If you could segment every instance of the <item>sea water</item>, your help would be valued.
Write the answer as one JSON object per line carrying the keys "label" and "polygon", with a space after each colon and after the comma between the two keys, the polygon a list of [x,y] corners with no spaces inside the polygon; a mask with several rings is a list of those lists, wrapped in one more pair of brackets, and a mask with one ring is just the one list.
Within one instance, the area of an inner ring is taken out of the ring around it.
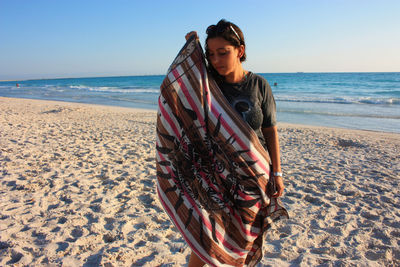
{"label": "sea water", "polygon": [[[278,121],[310,125],[349,128],[400,133],[400,73],[261,73],[269,82],[276,100]],[[14,81],[6,81],[0,82],[0,96],[11,97],[75,102],[138,108],[157,109],[157,104],[160,86],[164,78],[163,74],[152,76],[133,76],[111,77],[53,79]]]}

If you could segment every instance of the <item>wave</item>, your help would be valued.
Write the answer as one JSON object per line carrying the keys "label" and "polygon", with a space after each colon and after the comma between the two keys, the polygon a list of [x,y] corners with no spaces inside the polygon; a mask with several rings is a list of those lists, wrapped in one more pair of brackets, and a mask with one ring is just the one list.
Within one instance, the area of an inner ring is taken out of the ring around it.
{"label": "wave", "polygon": [[274,97],[277,101],[288,102],[293,102],[314,103],[318,103],[341,104],[361,104],[384,105],[400,105],[400,98],[380,98],[366,97],[352,98],[348,98],[334,97],[330,98],[296,97],[298,98],[287,96],[279,95]]}
{"label": "wave", "polygon": [[75,85],[73,86],[69,86],[69,88],[74,89],[85,90],[97,92],[121,93],[154,93],[158,94],[159,93],[159,89],[150,88],[134,87],[109,87],[105,86],[97,87],[91,87],[79,85]]}
{"label": "wave", "polygon": [[7,86],[9,85],[6,86],[0,85],[0,89],[3,90],[10,90],[14,88],[18,88],[15,86]]}
{"label": "wave", "polygon": [[302,110],[294,109],[278,108],[277,112],[284,113],[291,113],[295,114],[314,115],[329,116],[342,117],[349,117],[368,118],[385,119],[389,119],[400,120],[400,115],[395,115],[371,114],[367,114],[347,113],[341,113],[333,112],[325,111],[327,112],[315,110]]}
{"label": "wave", "polygon": [[398,96],[400,96],[400,90],[386,90],[384,91],[376,91],[375,94],[382,95]]}
{"label": "wave", "polygon": [[112,96],[107,98],[116,101],[126,102],[135,103],[139,103],[153,105],[156,107],[158,103],[159,102],[154,100],[148,99],[136,99],[130,98],[118,97]]}

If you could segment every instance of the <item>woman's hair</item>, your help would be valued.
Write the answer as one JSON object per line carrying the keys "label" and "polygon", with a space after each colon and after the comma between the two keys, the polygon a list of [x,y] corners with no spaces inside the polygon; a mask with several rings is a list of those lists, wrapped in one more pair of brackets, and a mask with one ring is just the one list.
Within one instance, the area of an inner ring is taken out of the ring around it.
{"label": "woman's hair", "polygon": [[[224,77],[219,74],[214,68],[210,62],[209,58],[208,43],[208,39],[220,37],[224,39],[230,43],[233,47],[239,48],[242,44],[246,49],[245,43],[244,36],[240,28],[234,24],[225,20],[226,19],[222,19],[215,25],[211,25],[206,29],[207,37],[205,43],[205,52],[206,58],[208,62],[208,69],[218,84],[220,84],[224,81]],[[240,60],[242,62],[246,60],[246,53],[244,48],[244,52]]]}
{"label": "woman's hair", "polygon": [[[239,48],[242,44],[246,48],[244,36],[240,28],[236,25],[222,18],[216,25],[211,25],[206,29],[207,36],[205,44],[206,57],[208,60],[208,46],[207,44],[209,39],[219,37],[223,38],[227,41],[233,46]],[[246,53],[245,50],[240,60],[242,62],[246,60]]]}

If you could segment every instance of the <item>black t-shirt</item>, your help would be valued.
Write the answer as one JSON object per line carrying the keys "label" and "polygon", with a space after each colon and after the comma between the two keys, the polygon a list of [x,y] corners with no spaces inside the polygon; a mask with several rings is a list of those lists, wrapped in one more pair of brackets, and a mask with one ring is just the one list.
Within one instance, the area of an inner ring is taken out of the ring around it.
{"label": "black t-shirt", "polygon": [[261,128],[267,128],[276,125],[276,106],[270,85],[268,83],[264,78],[256,74],[249,72],[246,76],[245,80],[239,83],[235,83],[233,84],[225,82],[221,82],[219,85],[224,95],[232,106],[237,111],[256,133],[262,144],[265,144],[265,140],[261,130]]}

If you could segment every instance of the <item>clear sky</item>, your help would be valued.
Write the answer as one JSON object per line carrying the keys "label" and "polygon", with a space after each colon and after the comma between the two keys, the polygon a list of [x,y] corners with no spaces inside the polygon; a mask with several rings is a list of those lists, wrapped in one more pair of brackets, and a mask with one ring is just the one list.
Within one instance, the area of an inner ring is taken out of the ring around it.
{"label": "clear sky", "polygon": [[185,42],[184,35],[191,30],[197,30],[203,45],[206,27],[224,18],[235,23],[243,30],[247,44],[247,59],[244,68],[256,72],[400,72],[400,0],[246,0],[238,1],[140,0],[0,0],[0,80],[11,79],[131,75],[164,74],[177,53]]}

